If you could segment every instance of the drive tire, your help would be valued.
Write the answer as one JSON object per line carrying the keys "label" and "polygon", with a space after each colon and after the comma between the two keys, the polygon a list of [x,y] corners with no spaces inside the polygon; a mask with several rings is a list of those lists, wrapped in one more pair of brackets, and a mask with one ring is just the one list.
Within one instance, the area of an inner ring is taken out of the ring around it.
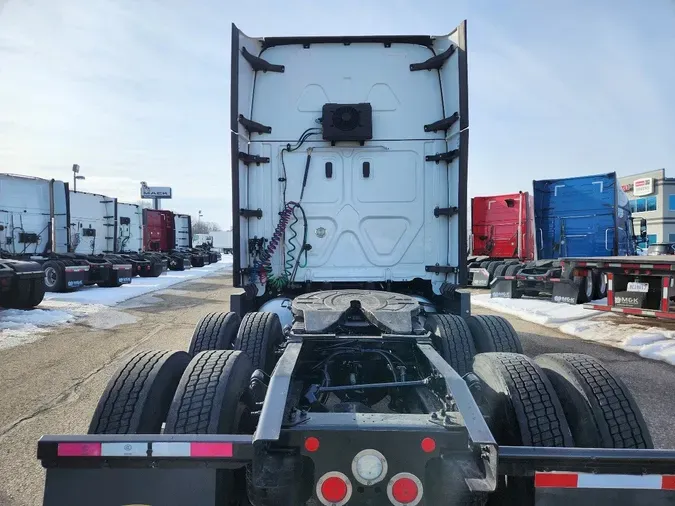
{"label": "drive tire", "polygon": [[590,356],[581,354],[562,353],[540,355],[535,360],[547,375],[560,400],[574,438],[577,447],[594,448],[624,448],[647,449],[653,448],[653,442],[645,420],[634,398],[622,380],[615,376],[598,360]]}
{"label": "drive tire", "polygon": [[514,264],[507,266],[504,276],[513,276],[515,275],[523,269],[523,265],[521,264]]}
{"label": "drive tire", "polygon": [[446,314],[433,314],[426,319],[425,328],[433,334],[434,342],[441,355],[461,377],[472,370],[472,365],[476,350],[473,338],[470,330],[465,320],[461,316]]}
{"label": "drive tire", "polygon": [[91,421],[88,434],[159,434],[162,424],[165,420],[173,397],[182,375],[190,360],[190,356],[183,351],[143,351],[133,356],[122,365],[109,381],[99,401]]}
{"label": "drive tire", "polygon": [[[165,434],[252,434],[254,429],[250,424],[249,411],[245,401],[253,368],[250,359],[242,352],[231,350],[203,351],[191,360],[181,379],[170,407],[164,431]],[[216,504],[235,505],[245,494],[245,469],[218,470],[216,478],[221,495],[217,499]]]}
{"label": "drive tire", "polygon": [[[488,417],[488,425],[498,445],[549,447],[574,447],[574,441],[561,404],[554,389],[543,370],[531,359],[523,355],[507,353],[487,353],[477,355],[474,360],[474,373],[481,379],[485,400],[484,411]],[[497,504],[534,505],[534,479],[530,477],[507,477],[507,483],[500,477],[497,490],[490,498]]]}
{"label": "drive tire", "polygon": [[496,270],[499,266],[503,265],[501,261],[493,261],[488,265],[487,270],[489,274],[489,280],[493,280],[494,274]]}
{"label": "drive tire", "polygon": [[215,350],[226,350],[231,348],[236,336],[241,322],[239,317],[236,313],[230,312],[211,312],[204,316],[196,326],[191,340],[188,352],[192,358],[202,351]]}
{"label": "drive tire", "polygon": [[506,271],[510,266],[506,264],[501,264],[496,268],[494,272],[493,279],[496,278],[504,276]]}
{"label": "drive tire", "polygon": [[466,319],[469,328],[474,341],[475,347],[477,353],[499,352],[514,353],[522,353],[523,351],[521,342],[518,334],[508,320],[500,316],[492,315],[476,315],[471,316]]}
{"label": "drive tire", "polygon": [[54,260],[50,260],[41,265],[45,274],[44,280],[45,290],[49,292],[64,292],[66,288],[65,283],[65,265],[62,261]]}
{"label": "drive tire", "polygon": [[277,345],[283,341],[284,337],[281,324],[277,314],[270,312],[252,312],[246,314],[242,319],[237,335],[234,348],[243,352],[249,357],[253,365],[254,369],[260,369],[269,374],[273,371],[275,355],[274,352]]}

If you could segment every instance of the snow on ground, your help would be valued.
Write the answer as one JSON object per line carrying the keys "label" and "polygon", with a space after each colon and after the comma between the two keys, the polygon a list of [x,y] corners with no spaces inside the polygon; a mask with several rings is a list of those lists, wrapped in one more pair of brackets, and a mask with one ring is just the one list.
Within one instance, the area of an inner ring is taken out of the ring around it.
{"label": "snow on ground", "polygon": [[[520,299],[511,299],[491,298],[489,293],[484,294],[472,294],[472,304],[515,316],[527,321],[557,329],[563,333],[584,339],[620,348],[626,351],[635,353],[643,357],[666,362],[675,366],[675,331],[651,325],[657,321],[641,317],[619,317],[614,313],[601,312],[587,309],[580,305],[559,304],[546,300],[525,297]],[[665,327],[669,327],[667,323],[658,322]],[[596,301],[601,304],[606,300]]]}
{"label": "snow on ground", "polygon": [[178,283],[211,275],[216,272],[232,268],[232,255],[225,255],[222,261],[199,268],[194,268],[184,271],[169,271],[156,278],[148,278],[134,277],[131,284],[126,284],[116,288],[86,287],[67,293],[47,293],[44,299],[48,301],[61,301],[88,304],[100,304],[111,306],[135,297],[167,288]]}
{"label": "snow on ground", "polygon": [[[200,268],[195,268],[185,271],[169,271],[156,278],[133,278],[132,283],[116,288],[86,287],[69,293],[48,293],[38,308],[30,310],[0,310],[0,350],[33,342],[38,340],[55,327],[77,321],[86,326],[97,329],[110,329],[120,325],[135,323],[137,319],[133,316],[111,307],[129,299],[168,288],[178,283],[213,275],[232,268],[232,255],[226,255],[221,262]],[[136,304],[132,301],[123,304],[124,308],[145,307],[161,300],[150,295],[143,298],[142,303]]]}

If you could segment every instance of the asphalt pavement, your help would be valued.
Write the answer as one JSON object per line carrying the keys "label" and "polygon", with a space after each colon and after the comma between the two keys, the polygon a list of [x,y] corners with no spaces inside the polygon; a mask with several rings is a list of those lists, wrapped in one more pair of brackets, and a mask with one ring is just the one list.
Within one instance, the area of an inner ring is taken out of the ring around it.
{"label": "asphalt pavement", "polygon": [[[122,361],[138,351],[149,349],[187,349],[194,326],[206,312],[227,310],[232,289],[230,277],[225,274],[180,284],[168,289],[124,303],[97,317],[123,321],[137,321],[102,330],[100,324],[91,326],[86,319],[46,334],[40,341],[0,351],[0,482],[0,506],[25,506],[42,504],[44,472],[36,458],[36,442],[42,434],[70,434],[85,433],[98,400],[108,380]],[[547,328],[507,316],[520,333],[525,351],[530,356],[551,352],[567,352],[586,353],[604,361],[610,369],[621,377],[636,397],[650,427],[656,446],[662,448],[675,448],[675,431],[671,429],[675,416],[675,403],[671,400],[675,384],[675,367],[612,348],[579,340]],[[491,314],[486,309],[474,308],[474,314]]]}

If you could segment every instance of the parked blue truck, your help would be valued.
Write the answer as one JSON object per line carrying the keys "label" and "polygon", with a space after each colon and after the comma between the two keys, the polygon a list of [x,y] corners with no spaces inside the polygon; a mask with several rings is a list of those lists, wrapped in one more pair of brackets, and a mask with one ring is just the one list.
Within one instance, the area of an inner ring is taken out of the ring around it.
{"label": "parked blue truck", "polygon": [[[635,234],[628,198],[621,188],[615,172],[568,178],[533,181],[534,217],[537,260],[523,265],[514,275],[496,279],[492,285],[492,297],[519,297],[523,295],[535,296],[543,292],[552,293],[555,285],[562,278],[561,257],[603,257],[635,255],[638,240],[646,235],[646,225],[642,219],[640,237]],[[587,276],[576,276],[569,274],[579,288],[578,294],[567,293],[557,296],[559,302],[571,302],[574,297],[576,304],[604,297],[607,291],[606,277],[592,270]]]}

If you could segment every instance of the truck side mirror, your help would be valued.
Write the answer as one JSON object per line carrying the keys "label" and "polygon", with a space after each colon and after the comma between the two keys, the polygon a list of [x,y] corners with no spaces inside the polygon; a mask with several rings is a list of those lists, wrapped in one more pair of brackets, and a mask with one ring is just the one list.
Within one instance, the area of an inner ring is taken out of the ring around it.
{"label": "truck side mirror", "polygon": [[643,240],[646,239],[647,235],[647,222],[645,218],[641,218],[640,221],[640,235]]}

